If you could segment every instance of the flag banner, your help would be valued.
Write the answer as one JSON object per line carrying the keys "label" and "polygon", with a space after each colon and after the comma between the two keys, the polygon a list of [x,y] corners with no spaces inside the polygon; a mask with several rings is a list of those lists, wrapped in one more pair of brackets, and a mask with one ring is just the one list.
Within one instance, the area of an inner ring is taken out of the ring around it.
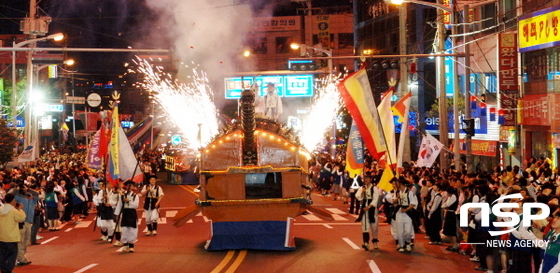
{"label": "flag banner", "polygon": [[[408,117],[405,115],[409,108],[411,100],[412,93],[411,92],[407,92],[400,100],[396,102],[394,106],[392,107],[393,113],[393,115],[398,116],[398,122],[403,123],[405,117]],[[403,128],[401,131],[404,130]]]}
{"label": "flag banner", "polygon": [[92,132],[98,130],[97,125],[99,120],[100,122],[100,116],[98,112],[92,112],[78,111],[77,109],[76,113],[77,119],[81,121],[86,131]]}
{"label": "flag banner", "polygon": [[378,184],[378,188],[379,188],[387,192],[389,192],[394,189],[393,188],[392,185],[390,181],[395,177],[391,168],[387,163],[385,168]]}
{"label": "flag banner", "polygon": [[92,169],[101,170],[102,168],[102,156],[99,155],[100,147],[101,129],[95,133],[95,134],[92,140],[88,149],[87,158],[87,166]]}
{"label": "flag banner", "polygon": [[445,146],[430,134],[428,133],[423,137],[418,156],[418,159],[416,165],[419,167],[431,167],[434,162],[443,148]]}
{"label": "flag banner", "polygon": [[25,162],[34,161],[37,157],[36,153],[37,153],[36,144],[35,140],[30,146],[26,147],[24,151],[18,156],[18,162]]}
{"label": "flag banner", "polygon": [[68,136],[69,128],[65,122],[64,121],[61,127],[61,131],[63,136],[63,142],[66,142],[68,140]]}
{"label": "flag banner", "polygon": [[366,147],[374,158],[378,159],[387,149],[385,141],[379,132],[381,132],[380,122],[368,77],[364,66],[357,71],[349,75],[343,80],[337,86],[343,100],[348,111],[354,120],[361,135],[364,143]]}
{"label": "flag banner", "polygon": [[347,145],[346,162],[346,169],[349,173],[349,177],[352,178],[362,173],[364,165],[364,156],[363,141],[359,131],[354,121],[352,121],[350,132]]}
{"label": "flag banner", "polygon": [[391,87],[383,96],[382,100],[378,108],[378,112],[381,123],[381,131],[383,132],[384,140],[387,146],[387,151],[385,154],[385,160],[391,167],[396,166],[397,162],[396,140],[395,137],[395,127],[394,123],[393,114],[391,110],[391,98],[393,95],[393,91]]}
{"label": "flag banner", "polygon": [[122,180],[132,179],[137,168],[137,160],[132,150],[132,148],[124,131],[121,126],[118,113],[118,104],[113,108],[112,127],[109,146],[108,170],[109,174],[107,177],[108,181],[114,185],[119,178]]}
{"label": "flag banner", "polygon": [[410,121],[409,116],[410,106],[412,94],[411,92],[407,92],[400,100],[396,102],[392,109],[394,116],[398,116],[398,122],[402,123],[401,128],[398,151],[397,158],[397,173],[402,173],[403,169],[403,162],[405,146],[407,142],[409,134],[408,125]]}

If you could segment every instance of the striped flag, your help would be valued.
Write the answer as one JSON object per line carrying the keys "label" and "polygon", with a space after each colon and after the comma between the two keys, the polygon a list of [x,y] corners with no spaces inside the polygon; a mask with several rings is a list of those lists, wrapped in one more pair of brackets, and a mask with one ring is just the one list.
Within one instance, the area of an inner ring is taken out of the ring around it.
{"label": "striped flag", "polygon": [[118,116],[118,103],[114,109],[113,113],[111,137],[109,147],[109,163],[108,161],[109,171],[108,180],[114,185],[119,178],[123,180],[132,179],[136,176],[143,173],[139,171],[136,174],[138,162],[133,152],[130,144],[120,124]]}
{"label": "striped flag", "polygon": [[349,177],[352,178],[362,173],[364,165],[364,158],[363,141],[359,131],[354,121],[352,121],[347,147],[346,169],[349,173]]}
{"label": "striped flag", "polygon": [[374,158],[378,159],[387,149],[386,143],[379,133],[381,130],[380,122],[368,77],[366,72],[365,65],[362,68],[349,75],[338,84],[338,89],[350,114],[354,120],[361,135],[364,143],[366,147]]}

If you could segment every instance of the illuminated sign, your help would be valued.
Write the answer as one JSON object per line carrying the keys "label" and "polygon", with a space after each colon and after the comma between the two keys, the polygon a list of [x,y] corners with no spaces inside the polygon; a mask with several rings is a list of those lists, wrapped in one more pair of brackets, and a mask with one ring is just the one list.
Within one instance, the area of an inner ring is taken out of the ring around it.
{"label": "illuminated sign", "polygon": [[282,75],[278,76],[260,76],[249,78],[243,78],[243,85],[241,77],[235,77],[225,78],[225,99],[236,99],[240,97],[242,91],[251,87],[254,81],[259,87],[258,95],[263,97],[266,93],[268,83],[273,83],[277,90],[277,94],[283,97],[309,97],[313,96],[313,75]]}
{"label": "illuminated sign", "polygon": [[121,126],[124,128],[130,128],[134,126],[134,122],[132,121],[121,121]]}
{"label": "illuminated sign", "polygon": [[63,112],[64,110],[64,108],[62,104],[53,104],[51,105],[46,105],[46,107],[45,111],[48,112]]}
{"label": "illuminated sign", "polygon": [[521,16],[518,24],[519,42],[519,51],[524,52],[546,48],[552,47],[560,45],[560,27],[559,23],[560,11],[560,6],[555,6],[550,8],[531,13]]}
{"label": "illuminated sign", "polygon": [[313,75],[286,75],[285,78],[285,88],[284,97],[309,97],[313,95]]}
{"label": "illuminated sign", "polygon": [[180,135],[173,135],[171,138],[171,144],[175,145],[179,145],[181,143],[181,139]]}
{"label": "illuminated sign", "polygon": [[226,78],[225,81],[225,98],[239,98],[243,90],[251,87],[253,83],[253,78],[247,78],[236,77],[232,78]]}

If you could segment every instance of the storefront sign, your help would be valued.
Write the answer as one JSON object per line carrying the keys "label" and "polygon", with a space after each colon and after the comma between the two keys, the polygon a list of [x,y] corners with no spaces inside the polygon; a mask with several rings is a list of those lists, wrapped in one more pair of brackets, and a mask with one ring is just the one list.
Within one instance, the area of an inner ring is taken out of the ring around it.
{"label": "storefront sign", "polygon": [[300,16],[280,16],[276,17],[260,17],[254,18],[253,22],[252,31],[258,32],[281,31],[292,31],[299,30],[301,26],[301,21]]}
{"label": "storefront sign", "polygon": [[550,124],[549,113],[550,113],[548,95],[544,94],[539,95],[525,95],[520,101],[519,106],[521,113],[520,115],[521,119],[519,123],[523,125],[536,125],[547,126]]}
{"label": "storefront sign", "polygon": [[557,46],[560,45],[560,27],[559,23],[560,11],[560,6],[555,6],[550,8],[527,14],[520,17],[518,25],[519,41],[519,51],[524,52]]}
{"label": "storefront sign", "polygon": [[502,125],[515,125],[516,121],[516,114],[515,110],[517,106],[517,101],[519,93],[518,74],[518,59],[516,37],[516,33],[500,33],[498,37],[499,51],[499,75],[498,80],[500,96],[500,107],[504,114],[504,121]]}
{"label": "storefront sign", "polygon": [[[471,140],[471,145],[472,153],[473,155],[490,156],[496,156],[497,152],[498,142],[496,141],[474,140],[475,139]],[[462,139],[460,140],[461,152],[462,154],[466,154],[466,146],[465,141],[466,140]]]}

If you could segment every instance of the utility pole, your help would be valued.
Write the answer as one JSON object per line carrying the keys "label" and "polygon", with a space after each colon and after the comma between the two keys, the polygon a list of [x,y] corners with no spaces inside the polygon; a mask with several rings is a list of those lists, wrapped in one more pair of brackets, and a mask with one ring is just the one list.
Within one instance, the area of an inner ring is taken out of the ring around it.
{"label": "utility pole", "polygon": [[[438,92],[439,110],[439,140],[446,148],[449,145],[448,124],[447,96],[445,86],[445,67],[444,63],[445,57],[441,56],[436,57],[436,88]],[[437,16],[438,20],[437,27],[437,48],[438,54],[444,53],[445,49],[445,28],[443,20],[444,11],[440,9],[437,9]],[[449,167],[448,157],[446,153],[440,153],[440,167],[442,170]],[[437,4],[442,4],[443,0],[439,0]]]}
{"label": "utility pole", "polygon": [[[465,78],[464,82],[465,86],[464,88],[465,92],[465,119],[470,121],[471,117],[470,98],[470,76],[471,72],[470,65],[470,46],[468,42],[468,35],[465,33],[469,33],[468,20],[469,5],[468,5],[464,5],[463,12],[463,35],[464,33],[463,40],[465,55],[464,59],[465,63]],[[467,172],[473,172],[472,143],[472,135],[466,134],[465,142],[466,146],[466,160]],[[474,132],[474,127],[472,128],[473,132]]]}

